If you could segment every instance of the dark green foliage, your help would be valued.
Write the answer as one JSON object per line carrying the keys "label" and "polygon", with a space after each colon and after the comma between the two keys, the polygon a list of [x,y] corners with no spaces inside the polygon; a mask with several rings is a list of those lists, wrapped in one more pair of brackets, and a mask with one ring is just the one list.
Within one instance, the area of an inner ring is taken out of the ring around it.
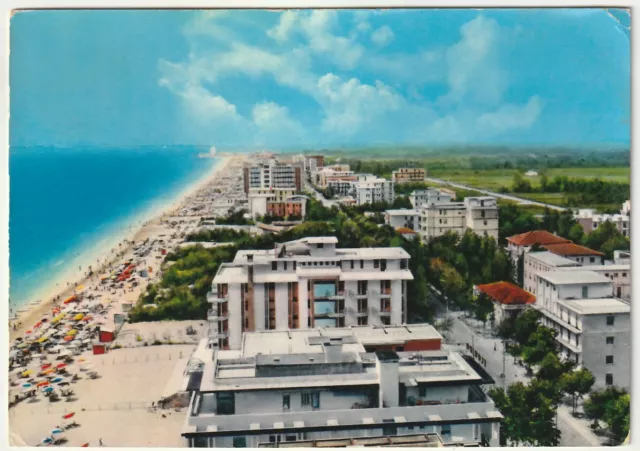
{"label": "dark green foliage", "polygon": [[593,392],[584,403],[584,410],[587,417],[595,421],[600,420],[607,424],[612,440],[614,444],[619,444],[626,438],[629,433],[630,421],[630,395],[625,391],[614,386]]}
{"label": "dark green foliage", "polygon": [[595,382],[595,379],[592,373],[586,368],[583,368],[562,374],[559,380],[561,388],[564,392],[572,396],[572,404],[574,415],[576,407],[577,401],[590,391]]}
{"label": "dark green foliage", "polygon": [[232,213],[226,217],[216,218],[215,223],[221,225],[249,225],[254,223],[243,216],[248,212],[245,210],[239,210]]}
{"label": "dark green foliage", "polygon": [[628,238],[623,236],[618,230],[615,224],[605,220],[600,226],[584,237],[583,244],[587,247],[605,253],[605,258],[609,259],[612,258],[614,250],[630,250],[630,242]]}

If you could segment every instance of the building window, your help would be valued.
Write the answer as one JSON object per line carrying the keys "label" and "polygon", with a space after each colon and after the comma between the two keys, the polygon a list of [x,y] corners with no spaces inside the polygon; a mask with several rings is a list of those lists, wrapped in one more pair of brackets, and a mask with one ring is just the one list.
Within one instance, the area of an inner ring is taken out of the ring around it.
{"label": "building window", "polygon": [[277,263],[275,260],[273,263],[272,261],[271,268],[272,266],[272,271],[277,271]]}
{"label": "building window", "polygon": [[444,436],[446,435],[449,436],[451,435],[451,425],[447,424],[443,424],[441,427],[441,435]]}
{"label": "building window", "polygon": [[606,385],[613,385],[613,374],[611,373],[607,373],[605,377],[605,381]]}
{"label": "building window", "polygon": [[217,401],[216,399],[217,407],[217,413],[221,415],[235,415],[235,400],[233,392],[221,392],[217,394]]}
{"label": "building window", "polygon": [[296,261],[293,261],[292,266],[293,264],[293,268],[292,268],[295,272],[297,264],[297,263]]}
{"label": "building window", "polygon": [[612,356],[614,355],[609,355],[607,356],[606,357],[606,364],[613,364],[614,357]]}
{"label": "building window", "polygon": [[404,269],[403,270],[408,268],[408,263],[407,259],[401,259],[400,264],[400,269]]}
{"label": "building window", "polygon": [[606,344],[614,344],[614,337],[612,336],[608,337],[606,337]]}
{"label": "building window", "polygon": [[363,317],[358,317],[358,325],[360,326],[364,326],[368,325],[368,320],[367,316],[361,316]]}
{"label": "building window", "polygon": [[582,289],[582,298],[584,298],[584,299],[588,298],[588,286],[583,286]]}
{"label": "building window", "polygon": [[364,267],[364,260],[360,260],[360,268],[363,269]]}
{"label": "building window", "polygon": [[287,261],[283,262],[285,272],[287,269],[287,262],[285,262]]}
{"label": "building window", "polygon": [[284,411],[288,411],[290,408],[290,395],[283,395],[283,409]]}
{"label": "building window", "polygon": [[593,263],[595,262],[595,257],[590,257],[590,262]]}
{"label": "building window", "polygon": [[293,442],[297,441],[297,436],[295,435],[286,435],[285,437],[285,441],[288,442]]}
{"label": "building window", "polygon": [[233,447],[236,448],[245,448],[247,447],[246,442],[246,437],[233,437]]}
{"label": "building window", "polygon": [[625,271],[623,274],[622,272],[622,277],[627,277],[627,273]]}
{"label": "building window", "polygon": [[380,261],[378,260],[374,260],[373,262],[374,268],[377,268],[375,269],[379,268],[380,264]]}
{"label": "building window", "polygon": [[609,326],[614,325],[615,317],[612,315],[607,315],[606,320],[606,324],[609,325]]}
{"label": "building window", "polygon": [[426,385],[422,384],[424,385],[418,385],[419,396],[422,398],[426,397],[427,389]]}
{"label": "building window", "polygon": [[384,316],[380,318],[380,321],[382,325],[390,325],[390,317],[388,316]]}
{"label": "building window", "polygon": [[193,447],[196,448],[208,448],[209,446],[209,441],[208,437],[195,437],[193,440]]}
{"label": "building window", "polygon": [[354,260],[351,260],[350,263],[351,269],[354,269]]}
{"label": "building window", "polygon": [[320,393],[318,392],[312,392],[311,395],[311,404],[312,408],[317,409],[321,408],[320,407]]}

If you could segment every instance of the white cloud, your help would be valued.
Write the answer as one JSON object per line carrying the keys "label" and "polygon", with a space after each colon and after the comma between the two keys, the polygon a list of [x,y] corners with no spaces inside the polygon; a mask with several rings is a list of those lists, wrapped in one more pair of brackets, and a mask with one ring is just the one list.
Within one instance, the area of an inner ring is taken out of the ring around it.
{"label": "white cloud", "polygon": [[257,126],[258,130],[255,137],[256,144],[263,145],[280,145],[283,143],[298,142],[304,137],[304,129],[301,124],[291,118],[288,108],[273,102],[264,102],[253,106],[252,113],[253,123]]}
{"label": "white cloud", "polygon": [[330,72],[319,79],[318,85],[320,100],[324,105],[326,116],[322,126],[327,130],[349,136],[358,132],[363,125],[374,126],[376,120],[388,113],[399,109],[404,102],[403,98],[382,82],[378,81],[373,85],[364,84],[355,78],[345,81]]}
{"label": "white cloud", "polygon": [[543,107],[541,99],[537,96],[532,96],[526,104],[520,106],[511,104],[506,104],[499,107],[496,111],[483,114],[479,117],[477,122],[480,127],[486,127],[496,132],[504,132],[510,130],[528,128],[534,124],[542,111]]}
{"label": "white cloud", "polygon": [[394,34],[390,27],[384,25],[374,31],[371,35],[371,41],[380,46],[384,46],[391,42],[394,38]]}
{"label": "white cloud", "polygon": [[295,27],[297,18],[297,13],[291,10],[287,10],[280,15],[280,19],[278,25],[267,31],[267,35],[279,42],[283,42],[288,40],[291,34]]}

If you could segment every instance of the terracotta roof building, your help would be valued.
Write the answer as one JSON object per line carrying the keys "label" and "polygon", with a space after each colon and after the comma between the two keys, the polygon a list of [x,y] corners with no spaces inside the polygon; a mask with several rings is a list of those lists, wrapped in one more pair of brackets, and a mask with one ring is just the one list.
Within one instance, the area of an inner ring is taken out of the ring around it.
{"label": "terracotta roof building", "polygon": [[490,297],[494,303],[494,325],[498,325],[508,316],[515,316],[528,305],[535,303],[535,296],[516,285],[509,282],[496,282],[488,284],[478,285],[475,288],[478,293],[483,293]]}
{"label": "terracotta roof building", "polygon": [[508,245],[508,249],[513,259],[515,260],[523,253],[529,251],[534,244],[537,244],[541,246],[563,243],[571,243],[571,241],[553,234],[545,230],[536,230],[512,236],[507,238]]}
{"label": "terracotta roof building", "polygon": [[583,265],[601,265],[604,254],[586,247],[570,242],[568,243],[563,243],[551,244],[543,246],[545,249],[554,254],[567,258]]}

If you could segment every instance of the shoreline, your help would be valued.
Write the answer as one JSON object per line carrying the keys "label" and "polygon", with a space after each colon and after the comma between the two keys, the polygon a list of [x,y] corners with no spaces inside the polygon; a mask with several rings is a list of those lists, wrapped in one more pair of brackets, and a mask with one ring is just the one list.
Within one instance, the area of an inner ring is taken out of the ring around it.
{"label": "shoreline", "polygon": [[[201,177],[186,187],[171,200],[158,201],[158,205],[152,205],[140,213],[132,222],[137,222],[143,225],[112,236],[118,241],[107,238],[109,245],[99,253],[91,256],[90,261],[98,261],[98,266],[91,265],[94,277],[103,272],[132,250],[136,243],[152,236],[153,229],[162,223],[164,218],[181,209],[193,195],[202,190],[222,175],[226,168],[238,157],[224,157]],[[50,283],[56,284],[53,288],[45,287],[40,291],[45,293],[40,301],[30,302],[20,306],[9,319],[9,325],[10,341],[20,336],[42,317],[46,316],[58,297],[62,300],[76,293],[76,286],[87,285],[94,279],[86,274],[70,277],[68,272]],[[63,287],[58,286],[63,283],[67,284]],[[20,325],[13,329],[15,323]]]}

